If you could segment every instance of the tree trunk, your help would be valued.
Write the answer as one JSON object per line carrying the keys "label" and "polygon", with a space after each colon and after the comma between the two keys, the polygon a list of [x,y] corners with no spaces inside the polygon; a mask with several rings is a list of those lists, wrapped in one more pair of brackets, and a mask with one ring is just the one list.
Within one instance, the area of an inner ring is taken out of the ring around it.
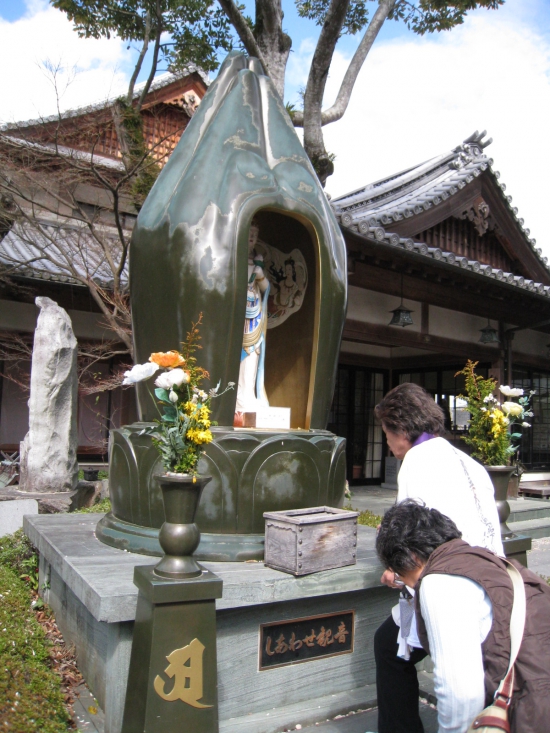
{"label": "tree trunk", "polygon": [[267,67],[267,72],[272,80],[281,98],[284,99],[284,90],[286,66],[292,43],[291,39],[282,29],[283,14],[281,0],[256,0],[256,19],[254,35],[258,46],[261,50],[264,62]]}
{"label": "tree trunk", "polygon": [[346,15],[350,0],[332,0],[325,19],[313,57],[304,98],[304,147],[324,188],[327,178],[334,172],[334,166],[330,156],[325,148],[322,130],[322,103],[330,66]]}

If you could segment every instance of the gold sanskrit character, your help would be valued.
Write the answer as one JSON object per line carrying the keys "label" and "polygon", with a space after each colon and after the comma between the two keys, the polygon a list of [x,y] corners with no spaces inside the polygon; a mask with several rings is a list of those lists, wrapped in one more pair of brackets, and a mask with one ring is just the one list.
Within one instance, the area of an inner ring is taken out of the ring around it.
{"label": "gold sanskrit character", "polygon": [[187,645],[180,649],[176,649],[166,657],[169,663],[168,667],[164,671],[169,678],[174,678],[174,684],[172,690],[167,694],[164,689],[165,683],[160,675],[155,676],[154,689],[161,698],[167,701],[173,701],[180,700],[196,708],[208,708],[213,706],[202,704],[198,702],[203,695],[203,654],[205,646],[196,638]]}
{"label": "gold sanskrit character", "polygon": [[338,628],[338,632],[334,635],[334,639],[338,640],[342,644],[346,642],[346,636],[350,634],[349,633],[346,629],[345,623],[342,621],[339,626]]}

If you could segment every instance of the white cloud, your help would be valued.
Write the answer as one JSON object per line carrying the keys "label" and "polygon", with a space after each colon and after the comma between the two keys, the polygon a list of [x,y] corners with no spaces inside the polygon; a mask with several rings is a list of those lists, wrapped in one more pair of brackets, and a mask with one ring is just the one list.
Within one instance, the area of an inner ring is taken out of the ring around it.
{"label": "white cloud", "polygon": [[[547,172],[550,168],[550,38],[542,36],[533,25],[536,12],[527,13],[517,0],[510,0],[497,12],[478,12],[451,33],[429,38],[409,36],[376,44],[359,77],[347,112],[342,120],[325,128],[326,148],[337,155],[335,175],[328,181],[327,190],[335,196],[426,160],[454,147],[475,130],[486,129],[495,142],[485,151],[493,158],[515,206],[546,255],[550,256],[550,236],[547,219],[550,185]],[[327,88],[327,98],[334,97],[347,63],[343,56],[336,54]],[[532,2],[530,10],[536,10],[537,2]]]}
{"label": "white cloud", "polygon": [[127,84],[128,75],[123,65],[127,62],[126,45],[119,39],[80,39],[65,14],[51,7],[46,0],[27,0],[27,13],[13,23],[0,18],[0,67],[5,71],[0,77],[0,96],[3,101],[0,120],[6,122],[30,119],[56,112],[56,94],[50,79],[44,72],[43,63],[61,67],[57,77],[61,109],[68,109],[101,101],[112,94],[121,92]]}

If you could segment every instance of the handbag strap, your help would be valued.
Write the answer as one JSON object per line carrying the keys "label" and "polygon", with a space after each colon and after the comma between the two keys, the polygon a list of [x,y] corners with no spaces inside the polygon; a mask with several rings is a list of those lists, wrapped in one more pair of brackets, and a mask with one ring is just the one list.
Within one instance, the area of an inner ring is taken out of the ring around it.
{"label": "handbag strap", "polygon": [[508,669],[498,688],[495,693],[495,700],[503,697],[506,701],[506,705],[509,705],[513,693],[514,673],[514,666],[522,641],[524,632],[526,615],[526,598],[524,581],[518,569],[508,560],[504,560],[507,566],[506,569],[512,582],[513,588],[513,602],[510,623],[510,632],[511,644],[510,659]]}

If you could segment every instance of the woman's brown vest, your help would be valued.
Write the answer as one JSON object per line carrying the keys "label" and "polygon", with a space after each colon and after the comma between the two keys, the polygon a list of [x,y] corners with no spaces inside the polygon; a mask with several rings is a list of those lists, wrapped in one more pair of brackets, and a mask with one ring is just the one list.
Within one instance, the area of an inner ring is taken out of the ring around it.
{"label": "woman's brown vest", "polygon": [[[482,645],[482,650],[485,675],[486,706],[492,701],[494,693],[508,668],[510,652],[510,619],[513,595],[512,584],[503,561],[492,553],[482,548],[472,547],[461,540],[454,540],[439,547],[432,553],[416,587],[416,609],[419,638],[424,648],[429,652],[428,640],[425,625],[421,615],[419,598],[422,578],[433,573],[464,576],[476,582],[484,588],[492,604],[493,622],[489,633]],[[511,733],[550,733],[550,588],[541,578],[514,561],[524,580],[527,602],[527,611],[524,635],[516,663],[514,693],[510,709]]]}

